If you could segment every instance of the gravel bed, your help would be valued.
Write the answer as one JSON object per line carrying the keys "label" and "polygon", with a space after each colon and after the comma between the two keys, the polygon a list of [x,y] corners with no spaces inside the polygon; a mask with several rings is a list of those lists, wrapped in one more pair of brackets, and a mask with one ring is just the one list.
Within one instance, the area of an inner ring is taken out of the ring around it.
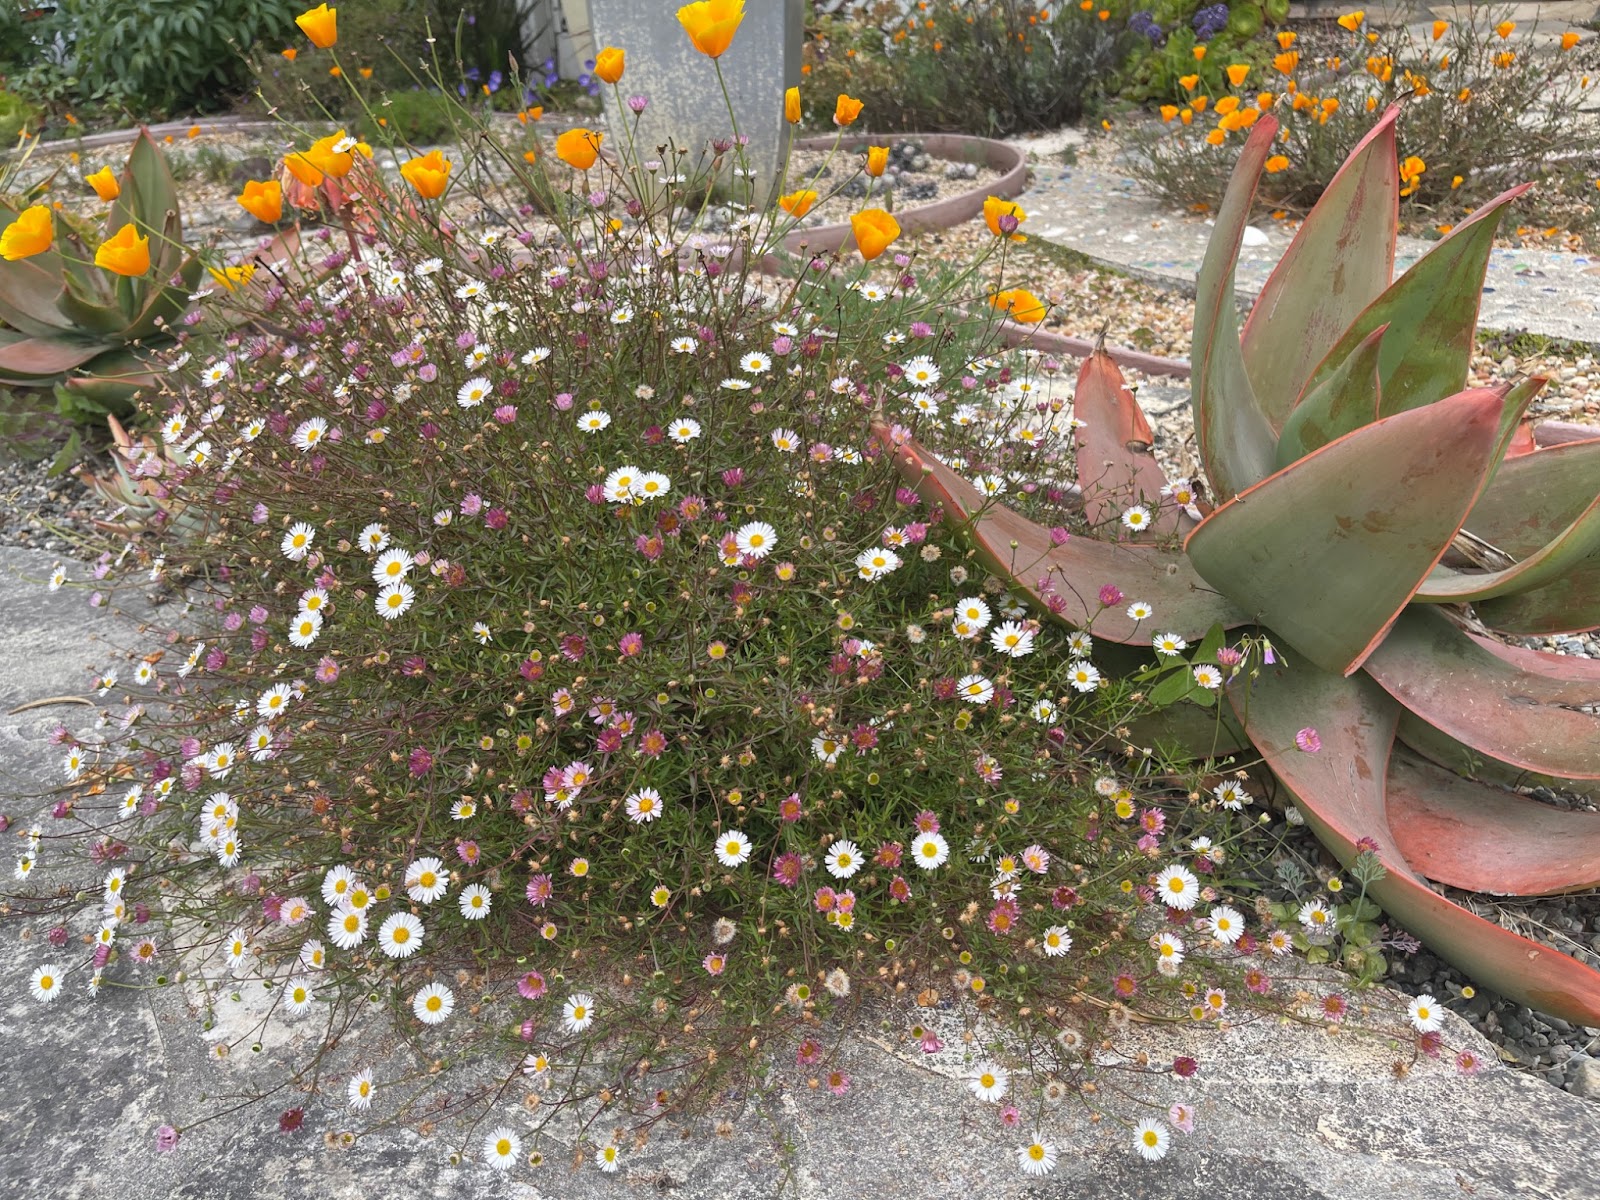
{"label": "gravel bed", "polygon": [[72,471],[53,478],[49,476],[50,461],[27,463],[0,453],[0,545],[41,550],[67,557],[83,558],[85,540],[103,537],[92,523],[93,516],[104,508]]}

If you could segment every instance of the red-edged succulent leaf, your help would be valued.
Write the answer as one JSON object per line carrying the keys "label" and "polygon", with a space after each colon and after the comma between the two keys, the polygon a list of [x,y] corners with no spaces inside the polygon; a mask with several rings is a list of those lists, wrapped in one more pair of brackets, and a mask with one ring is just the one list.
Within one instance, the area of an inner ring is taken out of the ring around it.
{"label": "red-edged succulent leaf", "polygon": [[1273,429],[1282,430],[1312,373],[1362,311],[1388,287],[1392,279],[1398,218],[1399,187],[1395,134],[1399,105],[1389,107],[1331,179],[1264,286],[1245,323],[1241,338],[1244,363],[1262,410]]}
{"label": "red-edged succulent leaf", "polygon": [[1583,632],[1600,628],[1600,557],[1590,557],[1569,570],[1564,577],[1533,590],[1481,602],[1473,606],[1477,616],[1489,627],[1508,634],[1532,636]]}
{"label": "red-edged succulent leaf", "polygon": [[[1287,668],[1265,667],[1246,694],[1239,684],[1230,689],[1230,700],[1270,768],[1296,799],[1298,809],[1324,845],[1347,869],[1357,856],[1359,839],[1370,838],[1388,874],[1367,889],[1374,901],[1437,953],[1480,983],[1541,1011],[1581,1024],[1600,1023],[1600,974],[1571,958],[1484,920],[1433,891],[1406,861],[1390,829],[1385,792],[1399,706],[1366,676],[1342,678],[1301,663]],[[1294,743],[1296,730],[1309,725],[1318,729],[1322,745],[1318,753],[1302,753]]]}
{"label": "red-edged succulent leaf", "polygon": [[1380,326],[1356,347],[1345,360],[1296,404],[1281,428],[1276,454],[1279,469],[1286,467],[1310,452],[1378,419],[1380,389],[1378,365],[1382,339],[1388,327]]}
{"label": "red-edged succulent leaf", "polygon": [[1416,605],[1403,614],[1365,664],[1366,671],[1390,695],[1424,721],[1483,754],[1530,771],[1577,779],[1600,779],[1600,716],[1580,710],[1585,706],[1600,706],[1600,682],[1567,679],[1525,671],[1485,648],[1435,609]]}
{"label": "red-edged succulent leaf", "polygon": [[1278,126],[1271,116],[1263,116],[1251,130],[1229,180],[1196,282],[1196,301],[1191,353],[1191,397],[1199,452],[1210,486],[1218,498],[1227,499],[1272,473],[1276,437],[1254,394],[1241,349],[1234,283],[1236,261],[1264,162],[1269,155]]}
{"label": "red-edged succulent leaf", "polygon": [[1323,669],[1348,675],[1362,664],[1449,546],[1478,495],[1494,448],[1503,401],[1497,391],[1480,389],[1367,425],[1321,448],[1251,488],[1210,514],[1188,537],[1185,549],[1198,574]]}
{"label": "red-edged succulent leaf", "polygon": [[1398,750],[1390,762],[1387,798],[1390,828],[1402,853],[1411,866],[1431,880],[1459,888],[1499,895],[1551,895],[1600,887],[1600,813],[1567,810],[1478,781],[1470,780]]}
{"label": "red-edged succulent leaf", "polygon": [[[962,526],[988,568],[1009,578],[1042,608],[1050,608],[1039,584],[1046,579],[1062,604],[1058,618],[1108,641],[1148,645],[1153,622],[1196,643],[1216,624],[1231,627],[1247,623],[1249,617],[1204,583],[1181,553],[1152,546],[1073,537],[1058,547],[1047,529],[988,499],[913,440],[894,448],[885,425],[873,425],[881,445],[891,448],[893,461],[902,478],[928,505],[942,508],[945,520]],[[1098,601],[1099,588],[1108,583],[1117,587],[1131,600],[1144,600],[1154,608],[1154,617],[1141,623],[1130,618],[1121,604],[1104,608]]]}
{"label": "red-edged succulent leaf", "polygon": [[1114,361],[1099,347],[1081,365],[1074,393],[1074,417],[1081,423],[1075,430],[1077,479],[1089,525],[1114,524],[1131,505],[1145,505],[1154,516],[1148,534],[1176,532],[1179,510],[1170,504],[1162,511],[1162,491],[1168,482],[1152,452],[1153,432]]}
{"label": "red-edged succulent leaf", "polygon": [[107,348],[102,344],[39,338],[25,338],[0,347],[0,383],[25,384],[61,375],[89,361]]}
{"label": "red-edged succulent leaf", "polygon": [[1463,389],[1468,375],[1484,275],[1495,232],[1504,208],[1528,189],[1531,184],[1510,189],[1466,218],[1390,286],[1358,316],[1312,374],[1311,387],[1322,380],[1380,325],[1390,326],[1379,362],[1384,416],[1438,401]]}
{"label": "red-edged succulent leaf", "polygon": [[1577,780],[1534,772],[1489,757],[1442,732],[1408,711],[1402,710],[1397,738],[1411,751],[1451,772],[1504,788],[1519,789],[1544,787],[1556,792],[1600,800],[1600,780]]}
{"label": "red-edged succulent leaf", "polygon": [[1534,422],[1526,420],[1519,422],[1505,452],[1505,458],[1513,458],[1532,453],[1538,448],[1534,433]]}
{"label": "red-edged succulent leaf", "polygon": [[1554,679],[1600,685],[1600,660],[1550,652],[1509,644],[1476,634],[1469,634],[1473,641],[1483,649],[1526,672]]}
{"label": "red-edged succulent leaf", "polygon": [[169,214],[177,214],[179,209],[177,188],[164,155],[146,128],[141,128],[132,146],[120,182],[120,194],[108,210],[104,234],[106,238],[113,236],[124,224],[133,223],[140,234],[152,237],[151,261],[159,267],[167,257],[173,256],[174,260],[167,273],[176,267],[175,256],[182,254],[180,226],[173,244],[156,244],[157,238],[167,228]]}
{"label": "red-edged succulent leaf", "polygon": [[1504,569],[1485,571],[1462,571],[1437,566],[1417,595],[1417,600],[1425,602],[1454,602],[1481,601],[1540,588],[1569,577],[1573,570],[1600,549],[1600,486],[1595,499],[1574,521],[1535,553]]}
{"label": "red-edged succulent leaf", "polygon": [[1521,558],[1535,553],[1570,526],[1600,495],[1600,437],[1550,447],[1503,461],[1467,518],[1466,529],[1512,556]]}

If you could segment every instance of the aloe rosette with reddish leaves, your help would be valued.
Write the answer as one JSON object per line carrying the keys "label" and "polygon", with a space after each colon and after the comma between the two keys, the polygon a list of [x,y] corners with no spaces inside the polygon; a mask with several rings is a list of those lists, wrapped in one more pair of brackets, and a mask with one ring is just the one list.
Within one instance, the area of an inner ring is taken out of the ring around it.
{"label": "aloe rosette with reddish leaves", "polygon": [[[1264,116],[1252,130],[1230,182],[1198,281],[1190,398],[1209,506],[1199,520],[1167,496],[1146,421],[1111,358],[1098,351],[1083,364],[1076,386],[1077,473],[1090,533],[1066,539],[990,500],[914,440],[899,437],[891,452],[903,478],[961,528],[987,564],[1057,617],[1106,641],[1149,647],[1152,625],[1096,600],[1105,584],[1151,604],[1154,622],[1214,656],[1221,629],[1269,640],[1273,661],[1250,660],[1214,693],[1197,686],[1190,669],[1170,673],[1151,692],[1168,707],[1165,732],[1202,731],[1196,755],[1254,748],[1330,852],[1348,867],[1369,851],[1386,871],[1367,893],[1432,949],[1481,983],[1542,1011],[1587,1025],[1600,1025],[1600,972],[1454,904],[1435,885],[1501,895],[1543,895],[1600,887],[1600,814],[1555,808],[1517,790],[1534,783],[1583,794],[1600,790],[1600,662],[1542,652],[1504,640],[1600,627],[1600,437],[1538,448],[1523,420],[1544,379],[1467,387],[1482,285],[1499,218],[1525,187],[1513,188],[1470,216],[1399,277],[1393,279],[1399,186],[1394,109],[1360,143],[1298,231],[1240,329],[1232,284],[1236,259],[1276,123]],[[1132,535],[1116,518],[1137,504],[1155,517]],[[1295,735],[1314,728],[1321,747],[1310,753]]]}

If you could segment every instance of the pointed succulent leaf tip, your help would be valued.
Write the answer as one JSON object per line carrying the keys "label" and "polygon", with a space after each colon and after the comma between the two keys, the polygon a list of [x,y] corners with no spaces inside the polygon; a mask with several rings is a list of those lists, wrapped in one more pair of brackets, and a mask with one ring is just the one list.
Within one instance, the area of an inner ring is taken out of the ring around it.
{"label": "pointed succulent leaf tip", "polygon": [[1570,570],[1565,577],[1542,587],[1514,595],[1484,601],[1474,606],[1475,613],[1488,627],[1509,634],[1532,636],[1584,632],[1600,629],[1600,556],[1591,556]]}
{"label": "pointed succulent leaf tip", "polygon": [[1502,463],[1469,515],[1466,526],[1472,533],[1518,559],[1536,552],[1579,516],[1600,494],[1600,438],[1557,445]]}
{"label": "pointed succulent leaf tip", "polygon": [[[1388,874],[1368,887],[1368,894],[1398,923],[1424,940],[1430,949],[1465,972],[1472,980],[1537,1009],[1586,1026],[1600,1021],[1600,972],[1479,917],[1433,891],[1405,859],[1393,835],[1385,798],[1389,759],[1395,735],[1399,706],[1367,677],[1342,678],[1298,662],[1292,669],[1265,668],[1247,691],[1238,685],[1228,690],[1233,707],[1270,768],[1296,800],[1297,807],[1319,839],[1346,868],[1358,857],[1357,841],[1367,837],[1377,844],[1376,857]],[[1295,749],[1295,731],[1314,722],[1324,743],[1322,753],[1304,754]]]}
{"label": "pointed succulent leaf tip", "polygon": [[1380,395],[1379,360],[1382,339],[1387,329],[1386,325],[1376,329],[1353,349],[1344,361],[1296,405],[1283,425],[1277,448],[1277,463],[1280,469],[1318,448],[1377,419]]}
{"label": "pointed succulent leaf tip", "polygon": [[1520,794],[1460,776],[1398,749],[1391,760],[1387,796],[1391,829],[1405,859],[1427,878],[1454,887],[1500,895],[1552,895],[1600,887],[1600,813],[1561,809]]}
{"label": "pointed succulent leaf tip", "polygon": [[1600,681],[1571,680],[1533,674],[1486,650],[1448,619],[1441,610],[1418,606],[1405,612],[1366,663],[1367,673],[1400,704],[1431,725],[1486,756],[1536,772],[1577,779],[1600,779],[1600,716],[1582,709],[1600,705]]}
{"label": "pointed succulent leaf tip", "polygon": [[[1197,643],[1215,623],[1230,629],[1249,622],[1248,615],[1208,587],[1181,553],[1147,545],[1106,543],[1090,537],[1074,537],[1058,547],[1047,529],[988,499],[913,439],[894,447],[887,426],[878,421],[871,427],[880,444],[889,450],[901,478],[930,506],[940,506],[948,523],[964,532],[988,569],[1014,582],[1040,609],[1075,627],[1090,628],[1097,640],[1149,646],[1150,622],[1133,620],[1122,605],[1102,606],[1098,601],[1099,589],[1107,583],[1152,605],[1162,627]],[[1037,585],[1048,577],[1060,608],[1053,607]]]}
{"label": "pointed succulent leaf tip", "polygon": [[1218,508],[1190,534],[1184,550],[1201,576],[1318,666],[1346,675],[1360,666],[1453,540],[1480,491],[1490,462],[1503,401],[1497,392],[1481,389],[1367,425],[1315,451]]}
{"label": "pointed succulent leaf tip", "polygon": [[1382,324],[1390,326],[1379,361],[1383,416],[1425,405],[1462,390],[1468,376],[1484,276],[1496,229],[1506,206],[1532,186],[1525,184],[1508,190],[1469,216],[1423,256],[1358,316],[1312,374],[1313,387],[1340,365],[1356,345]]}
{"label": "pointed succulent leaf tip", "polygon": [[1274,429],[1281,430],[1314,370],[1366,307],[1390,285],[1393,271],[1399,200],[1395,128],[1399,105],[1388,108],[1336,173],[1300,227],[1263,288],[1246,321],[1241,335],[1244,363],[1262,411]]}
{"label": "pointed succulent leaf tip", "polygon": [[1177,508],[1169,503],[1162,509],[1162,490],[1168,482],[1152,452],[1153,432],[1113,360],[1099,347],[1083,363],[1074,389],[1073,414],[1082,423],[1075,431],[1077,479],[1084,502],[1085,517],[1091,526],[1114,525],[1131,506],[1141,505],[1154,515],[1149,527],[1134,539],[1177,530]]}
{"label": "pointed succulent leaf tip", "polygon": [[1233,275],[1259,178],[1279,125],[1268,115],[1256,122],[1242,149],[1223,198],[1196,283],[1195,316],[1191,351],[1191,398],[1200,457],[1213,492],[1220,500],[1229,498],[1272,473],[1276,436],[1259,406],[1241,354]]}

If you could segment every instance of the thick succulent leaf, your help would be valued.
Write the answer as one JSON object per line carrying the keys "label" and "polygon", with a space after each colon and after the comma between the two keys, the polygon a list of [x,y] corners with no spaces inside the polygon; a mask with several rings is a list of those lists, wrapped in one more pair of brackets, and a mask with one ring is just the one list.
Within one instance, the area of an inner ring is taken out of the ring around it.
{"label": "thick succulent leaf", "polygon": [[53,378],[80,366],[104,351],[104,344],[60,339],[24,338],[0,347],[0,384],[28,384]]}
{"label": "thick succulent leaf", "polygon": [[1378,419],[1379,395],[1379,359],[1382,339],[1387,329],[1386,325],[1376,329],[1354,349],[1346,359],[1296,404],[1282,425],[1276,452],[1277,467],[1283,469],[1310,452]]}
{"label": "thick succulent leaf", "polygon": [[[152,235],[151,253],[153,262],[159,262],[165,255],[182,253],[176,248],[156,245],[156,237],[168,228],[168,215],[179,212],[178,191],[164,155],[145,127],[141,129],[132,146],[120,183],[121,193],[112,203],[107,215],[105,234],[108,238],[125,224],[134,223],[141,235]],[[178,226],[176,242],[181,243],[181,226]]]}
{"label": "thick succulent leaf", "polygon": [[1390,285],[1394,263],[1399,197],[1395,128],[1399,105],[1389,107],[1332,178],[1264,286],[1245,323],[1241,337],[1243,359],[1261,409],[1274,429],[1285,430],[1286,422],[1314,370],[1365,308]]}
{"label": "thick succulent leaf", "polygon": [[1528,673],[1553,679],[1600,685],[1600,660],[1539,650],[1505,643],[1477,634],[1469,634],[1474,643],[1490,653]]}
{"label": "thick succulent leaf", "polygon": [[1196,283],[1195,315],[1191,353],[1191,400],[1200,457],[1211,488],[1220,499],[1228,499],[1273,471],[1275,435],[1255,396],[1241,350],[1233,280],[1237,258],[1261,172],[1278,127],[1273,117],[1263,116],[1252,129],[1235,166],[1220,207]]}
{"label": "thick succulent leaf", "polygon": [[[1364,675],[1344,679],[1302,663],[1288,667],[1264,668],[1247,693],[1239,684],[1230,689],[1229,698],[1270,768],[1295,797],[1299,811],[1322,842],[1346,869],[1358,855],[1357,841],[1370,837],[1387,874],[1368,888],[1369,895],[1398,922],[1423,939],[1430,950],[1457,966],[1476,982],[1542,1011],[1585,1026],[1600,1023],[1600,973],[1540,944],[1507,931],[1438,895],[1406,861],[1390,829],[1384,794],[1399,707]],[[1297,729],[1310,725],[1318,729],[1323,748],[1313,755],[1297,750],[1294,739]]]}
{"label": "thick succulent leaf", "polygon": [[1600,813],[1565,809],[1482,782],[1467,779],[1399,750],[1390,762],[1387,799],[1390,828],[1405,859],[1427,878],[1453,887],[1499,895],[1551,895],[1600,887]]}
{"label": "thick succulent leaf", "polygon": [[1510,189],[1466,218],[1373,302],[1354,321],[1312,374],[1311,387],[1334,371],[1360,343],[1382,324],[1390,326],[1379,361],[1383,416],[1435,402],[1466,387],[1484,276],[1498,223],[1505,207],[1525,192],[1531,184]]}
{"label": "thick succulent leaf", "polygon": [[1600,682],[1567,679],[1525,671],[1483,647],[1435,608],[1413,605],[1395,623],[1388,636],[1367,660],[1365,669],[1382,688],[1418,717],[1481,753],[1527,770],[1577,779],[1600,779],[1600,715],[1582,711],[1584,706],[1600,706]]}
{"label": "thick succulent leaf", "polygon": [[1206,707],[1181,702],[1128,722],[1128,742],[1136,746],[1154,748],[1159,744],[1179,751],[1191,760],[1220,759],[1251,749],[1249,738],[1227,706],[1217,705]]}
{"label": "thick succulent leaf", "polygon": [[1438,566],[1415,597],[1422,602],[1455,602],[1478,601],[1530,591],[1567,578],[1578,565],[1600,550],[1600,483],[1598,483],[1595,499],[1569,526],[1538,551],[1507,568],[1489,571],[1460,571]]}
{"label": "thick succulent leaf", "polygon": [[1486,389],[1460,393],[1438,404],[1385,418],[1330,443],[1215,509],[1188,537],[1185,548],[1198,574],[1323,669],[1348,674],[1358,668],[1447,549],[1479,493],[1495,443],[1502,404],[1499,393]]}
{"label": "thick succulent leaf", "polygon": [[[928,505],[941,507],[945,520],[962,527],[988,568],[1008,578],[1044,610],[1049,610],[1041,584],[1047,582],[1063,604],[1056,617],[1078,628],[1091,628],[1095,636],[1111,642],[1148,645],[1155,624],[1197,643],[1214,624],[1231,628],[1248,622],[1248,616],[1206,585],[1181,553],[1154,546],[1103,542],[1089,537],[1074,537],[1057,547],[1047,529],[982,496],[967,482],[914,441],[893,448],[886,425],[873,424],[879,443],[891,449],[894,464],[904,480]],[[1108,583],[1122,590],[1128,601],[1144,600],[1154,608],[1154,617],[1141,623],[1127,616],[1125,603],[1102,608],[1098,600],[1099,589]]]}
{"label": "thick succulent leaf", "polygon": [[1587,797],[1593,800],[1600,800],[1600,780],[1577,780],[1534,772],[1491,758],[1442,732],[1408,711],[1402,710],[1397,737],[1409,750],[1455,774],[1506,788],[1547,788],[1554,792]]}
{"label": "thick succulent leaf", "polygon": [[1568,571],[1563,577],[1540,588],[1481,602],[1473,607],[1477,615],[1488,627],[1509,634],[1532,636],[1584,632],[1600,628],[1600,557],[1591,556]]}
{"label": "thick succulent leaf", "polygon": [[129,326],[124,336],[127,340],[148,339],[165,328],[170,331],[194,303],[188,298],[193,294],[205,267],[198,258],[191,256],[184,261],[177,272],[179,282],[153,288],[144,309],[136,321]]}
{"label": "thick succulent leaf", "polygon": [[1170,502],[1163,512],[1160,507],[1167,480],[1152,452],[1153,432],[1114,361],[1099,347],[1081,365],[1074,393],[1074,415],[1081,424],[1075,429],[1077,481],[1084,500],[1085,519],[1093,526],[1115,524],[1130,505],[1144,504],[1155,516],[1147,535],[1176,532],[1179,512]]}
{"label": "thick succulent leaf", "polygon": [[1467,518],[1467,530],[1518,559],[1534,554],[1569,527],[1600,495],[1600,437],[1553,446],[1503,461]]}
{"label": "thick succulent leaf", "polygon": [[69,276],[58,301],[58,309],[69,318],[77,329],[109,339],[118,338],[127,327],[127,320],[115,305],[97,302],[97,297],[83,295],[75,286]]}

